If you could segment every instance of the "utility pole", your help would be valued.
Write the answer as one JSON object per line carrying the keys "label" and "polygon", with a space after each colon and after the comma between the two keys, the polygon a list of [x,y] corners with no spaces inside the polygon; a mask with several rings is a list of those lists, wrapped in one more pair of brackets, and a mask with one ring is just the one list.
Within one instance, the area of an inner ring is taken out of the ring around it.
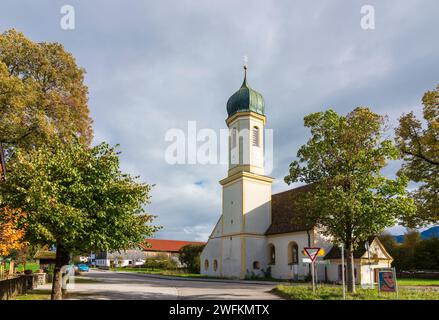
{"label": "utility pole", "polygon": [[342,244],[340,245],[341,251],[342,268],[341,273],[342,271],[342,280],[343,296],[343,300],[346,300],[345,280],[345,275],[344,258],[344,244]]}
{"label": "utility pole", "polygon": [[373,289],[374,287],[372,273],[370,258],[370,245],[368,241],[367,242],[366,240],[365,245],[368,255],[368,262],[369,268],[370,284],[370,288]]}

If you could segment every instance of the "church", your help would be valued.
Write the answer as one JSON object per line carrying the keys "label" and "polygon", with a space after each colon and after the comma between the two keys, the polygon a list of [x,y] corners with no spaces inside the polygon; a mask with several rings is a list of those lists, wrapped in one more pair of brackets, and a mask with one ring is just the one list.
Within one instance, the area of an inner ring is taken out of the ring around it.
{"label": "church", "polygon": [[[244,79],[240,89],[228,99],[226,123],[229,129],[229,164],[227,177],[220,181],[222,188],[222,213],[211,234],[200,258],[200,273],[208,276],[241,279],[268,277],[280,279],[305,280],[310,276],[310,266],[304,253],[304,247],[322,247],[322,255],[317,258],[316,271],[317,281],[340,283],[342,277],[341,252],[319,233],[316,227],[306,221],[306,213],[296,209],[290,200],[293,193],[307,192],[307,186],[303,186],[272,195],[272,186],[273,178],[264,174],[264,130],[266,122],[264,97],[251,88],[247,81],[247,67],[244,65]],[[356,283],[363,284],[376,283],[377,271],[381,268],[389,268],[393,259],[375,236],[369,239],[369,252],[362,244],[354,254]]]}

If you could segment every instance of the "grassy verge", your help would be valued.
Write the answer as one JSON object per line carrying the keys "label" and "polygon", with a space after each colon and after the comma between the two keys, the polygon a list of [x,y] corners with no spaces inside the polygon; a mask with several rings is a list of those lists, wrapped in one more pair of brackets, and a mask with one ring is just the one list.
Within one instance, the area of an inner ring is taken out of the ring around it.
{"label": "grassy verge", "polygon": [[[296,285],[292,286],[282,285],[278,285],[272,292],[284,298],[294,300],[342,300],[342,289],[340,286],[324,285],[320,286],[316,289],[316,293],[313,293],[312,288],[308,285]],[[357,289],[357,293],[353,294],[346,294],[346,300],[394,300],[398,299],[403,300],[439,300],[439,291],[428,289],[421,289],[417,290],[409,289],[400,289],[397,297],[396,293],[383,293],[379,294],[377,290]]]}
{"label": "grassy verge", "polygon": [[[119,268],[110,270],[116,271],[131,272],[135,272],[144,274],[161,275],[180,277],[187,278],[213,279],[229,279],[224,277],[215,277],[203,275],[201,274],[189,273],[183,270],[170,270],[162,269],[140,268]],[[265,277],[267,278],[254,277],[256,278],[249,278],[243,279],[249,281],[258,281],[277,282],[281,282],[290,283],[291,281],[287,279],[279,279],[271,278]]]}
{"label": "grassy verge", "polygon": [[28,291],[27,294],[19,295],[14,298],[14,300],[50,300],[51,292],[51,290],[30,290],[32,291]]}
{"label": "grassy verge", "polygon": [[86,278],[75,276],[74,281],[75,284],[80,284],[85,283],[83,284],[92,283],[98,283],[102,282],[102,281],[95,279],[90,278]]}
{"label": "grassy verge", "polygon": [[407,278],[398,278],[398,285],[401,286],[439,286],[439,279],[425,279]]}
{"label": "grassy verge", "polygon": [[113,270],[115,271],[130,272],[135,272],[144,274],[163,275],[180,277],[187,278],[207,278],[211,279],[216,277],[210,277],[203,275],[194,273],[190,273],[186,271],[182,270],[170,270],[160,269],[140,268],[118,268]]}
{"label": "grassy verge", "polygon": [[[35,262],[28,262],[26,263],[26,267],[25,269],[30,270],[31,270],[34,272],[38,271],[39,269],[39,264]],[[23,264],[16,264],[15,267],[17,271],[24,271],[24,266]],[[9,264],[7,261],[6,264],[4,271],[7,272],[9,271]]]}

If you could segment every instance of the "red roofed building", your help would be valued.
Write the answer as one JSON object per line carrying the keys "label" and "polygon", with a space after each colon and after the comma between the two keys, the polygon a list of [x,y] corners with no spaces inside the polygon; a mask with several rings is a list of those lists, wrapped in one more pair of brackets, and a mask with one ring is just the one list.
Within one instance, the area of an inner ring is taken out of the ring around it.
{"label": "red roofed building", "polygon": [[124,267],[125,266],[135,266],[144,264],[146,259],[151,258],[163,259],[165,257],[178,261],[179,255],[179,250],[186,245],[205,245],[205,242],[184,241],[178,240],[150,239],[145,239],[145,242],[139,245],[138,248],[134,248],[129,250],[113,252],[98,252],[97,254],[90,258],[91,262],[99,267],[108,267],[116,265]]}
{"label": "red roofed building", "polygon": [[146,239],[144,244],[140,245],[145,252],[147,257],[153,257],[159,254],[167,254],[169,257],[174,256],[178,256],[179,250],[183,247],[187,245],[205,245],[206,242],[185,241],[177,240],[153,239]]}

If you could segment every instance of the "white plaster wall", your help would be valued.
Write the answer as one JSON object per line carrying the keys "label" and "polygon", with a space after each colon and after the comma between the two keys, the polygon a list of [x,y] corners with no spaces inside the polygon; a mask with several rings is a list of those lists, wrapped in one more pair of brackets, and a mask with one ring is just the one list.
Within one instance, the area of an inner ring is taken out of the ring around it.
{"label": "white plaster wall", "polygon": [[222,229],[222,225],[223,217],[221,214],[221,216],[214,228],[214,229],[211,234],[211,237],[218,237],[222,235],[223,234]]}
{"label": "white plaster wall", "polygon": [[239,278],[241,275],[241,236],[232,236],[230,237],[225,237],[221,238],[222,240],[222,257],[221,266],[222,276],[234,278]]}
{"label": "white plaster wall", "polygon": [[[257,276],[264,276],[263,270],[266,270],[268,266],[268,258],[267,241],[266,237],[257,237],[245,236],[246,246],[246,275],[249,276],[253,274]],[[253,268],[254,261],[258,261],[261,267],[258,269]]]}
{"label": "white plaster wall", "polygon": [[[272,244],[275,246],[276,254],[276,260],[274,265],[271,265],[271,271],[272,277],[282,279],[291,279],[296,271],[299,279],[304,279],[308,275],[309,271],[308,265],[304,265],[301,263],[303,258],[306,258],[303,254],[303,248],[308,246],[308,236],[306,232],[298,232],[296,233],[291,233],[287,234],[277,235],[268,236],[267,247],[267,253],[268,251],[268,244]],[[298,246],[299,254],[299,265],[293,267],[288,264],[288,244],[293,241],[296,242]]]}
{"label": "white plaster wall", "polygon": [[[236,148],[232,148],[231,137],[229,140],[229,170],[239,165],[250,165],[255,167],[252,172],[259,174],[264,174],[264,125],[262,120],[248,116],[246,116],[237,118],[237,119],[229,125],[229,134],[232,138],[232,129],[236,128],[238,133],[237,137]],[[259,147],[257,147],[252,145],[252,130],[255,126],[259,128]]]}
{"label": "white plaster wall", "polygon": [[[332,260],[328,266],[327,265],[328,282],[330,282],[341,283],[342,281],[339,277],[338,269],[341,264],[341,261],[337,260]],[[362,272],[362,268],[358,262],[356,262],[354,266],[357,270],[357,276],[355,280],[355,284],[360,284],[362,274],[359,273]],[[346,260],[345,262],[345,269],[346,267]],[[347,273],[347,271],[344,272]]]}
{"label": "white plaster wall", "polygon": [[223,212],[223,234],[231,234],[240,232],[242,228],[242,181],[238,181],[231,184],[227,185],[223,187],[223,204],[222,208]]}
{"label": "white plaster wall", "polygon": [[[213,276],[220,276],[221,250],[221,238],[211,238],[206,245],[202,252],[200,256],[200,273],[204,275]],[[218,268],[215,272],[214,268],[214,262],[215,258],[218,262]],[[206,259],[209,263],[208,269],[206,271],[205,264]]]}
{"label": "white plaster wall", "polygon": [[271,184],[263,183],[245,179],[243,183],[244,191],[244,208],[245,232],[264,234],[270,225],[271,223]]}

